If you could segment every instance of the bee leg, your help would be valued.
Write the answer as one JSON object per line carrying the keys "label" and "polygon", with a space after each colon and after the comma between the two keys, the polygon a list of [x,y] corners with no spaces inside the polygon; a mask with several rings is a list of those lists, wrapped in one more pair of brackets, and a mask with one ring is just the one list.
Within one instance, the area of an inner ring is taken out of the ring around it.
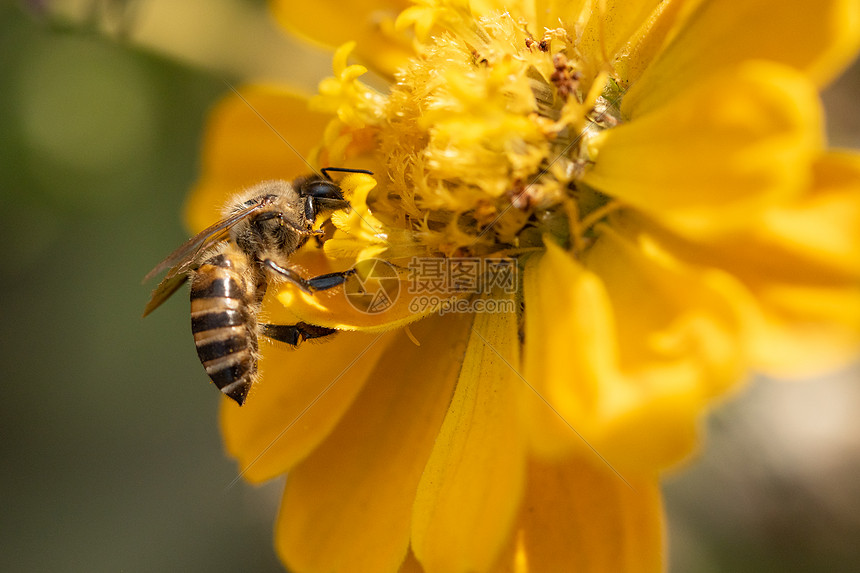
{"label": "bee leg", "polygon": [[304,340],[319,338],[333,334],[337,331],[331,328],[316,326],[302,322],[292,325],[261,324],[261,334],[269,338],[295,346],[299,346]]}
{"label": "bee leg", "polygon": [[316,276],[306,280],[312,290],[316,291],[329,289],[343,284],[348,278],[356,272],[353,268],[346,271],[330,273]]}
{"label": "bee leg", "polygon": [[350,206],[348,202],[341,198],[337,198],[319,197],[311,195],[304,196],[304,206],[305,216],[308,221],[314,221],[319,213],[323,211],[332,211],[346,208]]}
{"label": "bee leg", "polygon": [[313,222],[320,213],[348,208],[349,204],[343,197],[340,187],[335,183],[330,180],[311,179],[303,183],[299,190],[299,194],[304,198],[304,209],[306,219]]}
{"label": "bee leg", "polygon": [[348,277],[355,273],[355,269],[350,269],[346,271],[325,274],[306,279],[293,270],[282,267],[270,259],[266,259],[261,262],[268,268],[309,294],[314,291],[325,290],[332,288],[344,283]]}

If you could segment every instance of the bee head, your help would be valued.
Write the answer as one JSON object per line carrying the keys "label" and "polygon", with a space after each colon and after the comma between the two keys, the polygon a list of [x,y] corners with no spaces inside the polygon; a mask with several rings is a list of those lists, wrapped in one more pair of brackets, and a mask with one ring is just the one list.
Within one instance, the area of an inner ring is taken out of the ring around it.
{"label": "bee head", "polygon": [[332,181],[326,179],[312,178],[301,182],[298,186],[300,196],[304,199],[305,207],[305,216],[309,221],[314,221],[318,215],[340,209],[346,208],[350,205],[343,197],[340,187]]}

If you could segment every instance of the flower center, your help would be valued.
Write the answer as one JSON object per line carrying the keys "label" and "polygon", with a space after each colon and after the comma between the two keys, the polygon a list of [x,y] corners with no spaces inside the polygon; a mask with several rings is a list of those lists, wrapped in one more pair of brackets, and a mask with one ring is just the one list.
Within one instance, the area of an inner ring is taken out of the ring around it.
{"label": "flower center", "polygon": [[464,18],[447,23],[448,32],[434,37],[421,46],[418,57],[399,73],[384,110],[385,122],[380,131],[380,151],[392,180],[386,200],[408,215],[422,243],[446,254],[484,255],[504,249],[540,246],[542,234],[553,234],[561,243],[582,243],[588,231],[582,224],[604,209],[608,199],[578,181],[589,165],[588,145],[594,134],[619,122],[618,104],[621,90],[604,74],[585,75],[578,64],[573,40],[564,29],[551,30],[537,39],[524,25],[505,13],[480,19]]}

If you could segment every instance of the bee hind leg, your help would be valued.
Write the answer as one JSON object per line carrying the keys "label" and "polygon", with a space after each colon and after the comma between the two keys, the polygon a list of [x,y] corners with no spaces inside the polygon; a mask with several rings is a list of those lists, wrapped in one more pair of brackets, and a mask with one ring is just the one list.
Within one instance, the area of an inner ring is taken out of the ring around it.
{"label": "bee hind leg", "polygon": [[326,290],[341,285],[346,281],[348,277],[355,273],[355,269],[350,269],[346,271],[330,273],[306,279],[292,269],[282,267],[270,259],[264,259],[263,264],[269,269],[309,294],[315,291]]}
{"label": "bee hind leg", "polygon": [[295,346],[298,346],[305,340],[327,336],[336,332],[335,329],[308,324],[303,322],[291,325],[261,324],[261,334],[269,338]]}

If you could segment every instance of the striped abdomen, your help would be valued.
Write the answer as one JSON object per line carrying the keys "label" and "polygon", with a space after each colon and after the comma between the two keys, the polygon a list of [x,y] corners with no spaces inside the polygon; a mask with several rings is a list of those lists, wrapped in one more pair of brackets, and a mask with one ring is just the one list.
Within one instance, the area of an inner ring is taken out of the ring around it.
{"label": "striped abdomen", "polygon": [[252,307],[254,289],[249,288],[244,277],[231,259],[222,253],[209,258],[195,271],[191,284],[191,310],[192,330],[199,358],[210,378],[223,393],[242,405],[253,382],[256,372],[256,317]]}

